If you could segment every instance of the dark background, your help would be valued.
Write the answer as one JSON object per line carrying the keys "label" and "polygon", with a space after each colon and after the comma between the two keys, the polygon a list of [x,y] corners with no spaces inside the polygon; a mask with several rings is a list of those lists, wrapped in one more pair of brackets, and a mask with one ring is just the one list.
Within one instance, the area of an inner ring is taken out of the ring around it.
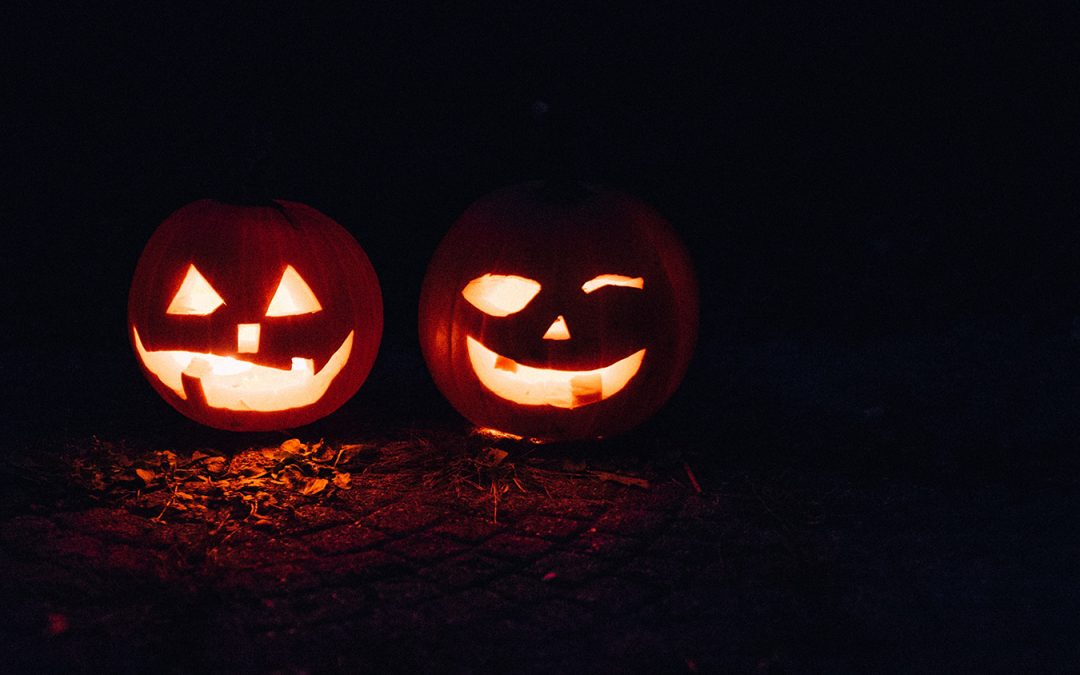
{"label": "dark background", "polygon": [[[186,202],[234,190],[255,156],[263,157],[253,181],[270,196],[306,202],[340,222],[356,236],[380,274],[386,305],[384,348],[363,398],[432,395],[417,354],[414,317],[419,287],[428,258],[447,228],[470,202],[495,188],[541,175],[554,162],[642,197],[670,219],[693,252],[702,288],[702,332],[697,358],[674,408],[688,422],[725,403],[718,392],[746,367],[738,359],[742,347],[811,340],[842,353],[885,339],[938,332],[972,321],[1023,327],[1015,346],[1022,349],[1030,335],[1070,335],[1077,299],[1076,197],[1070,170],[1077,150],[1075,52],[1071,15],[1043,7],[999,5],[963,11],[898,3],[840,4],[822,10],[752,2],[670,9],[639,2],[602,9],[521,4],[449,10],[412,3],[373,3],[344,10],[306,12],[254,4],[223,9],[29,4],[14,8],[4,46],[8,75],[4,108],[5,182],[4,308],[5,388],[30,427],[59,401],[73,400],[66,415],[87,414],[80,395],[95,399],[94,416],[112,391],[139,416],[161,407],[138,376],[125,336],[126,290],[141,249],[158,223]],[[76,373],[69,386],[57,389],[46,375],[54,369]],[[531,112],[539,99],[551,108],[541,133]]]}

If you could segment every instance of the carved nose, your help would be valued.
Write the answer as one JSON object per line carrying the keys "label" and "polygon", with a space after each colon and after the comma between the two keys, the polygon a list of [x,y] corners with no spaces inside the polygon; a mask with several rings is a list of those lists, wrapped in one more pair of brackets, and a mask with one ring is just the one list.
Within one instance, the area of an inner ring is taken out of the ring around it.
{"label": "carved nose", "polygon": [[260,329],[260,324],[256,323],[250,323],[246,324],[238,324],[237,329],[237,349],[238,353],[257,353],[259,349]]}
{"label": "carved nose", "polygon": [[549,327],[543,336],[543,339],[550,340],[568,340],[571,336],[566,322],[563,316],[559,315]]}

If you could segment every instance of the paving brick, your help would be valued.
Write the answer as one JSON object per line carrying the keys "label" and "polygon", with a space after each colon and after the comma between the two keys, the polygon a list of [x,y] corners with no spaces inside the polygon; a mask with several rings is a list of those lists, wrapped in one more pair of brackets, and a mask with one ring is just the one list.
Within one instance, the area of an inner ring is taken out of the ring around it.
{"label": "paving brick", "polygon": [[466,545],[442,536],[422,532],[418,532],[397,540],[391,541],[382,546],[382,550],[421,564],[430,564],[469,549]]}
{"label": "paving brick", "polygon": [[269,563],[301,559],[309,556],[310,552],[301,542],[294,539],[276,536],[247,529],[237,531],[236,535],[223,540],[216,548],[212,558],[215,564],[224,567],[258,567]]}
{"label": "paving brick", "polygon": [[507,523],[492,522],[489,518],[479,518],[474,515],[463,516],[459,515],[452,515],[432,528],[431,531],[436,534],[444,535],[457,540],[470,543],[477,543],[507,529]]}
{"label": "paving brick", "polygon": [[289,532],[302,533],[315,529],[324,529],[330,526],[345,524],[353,522],[357,516],[355,511],[333,508],[318,504],[303,504],[293,510],[292,515],[297,522],[295,526],[289,527]]}
{"label": "paving brick", "polygon": [[348,523],[331,527],[300,536],[299,540],[317,554],[335,554],[349,552],[364,549],[386,539],[387,535],[379,531],[358,523]]}
{"label": "paving brick", "polygon": [[503,559],[495,558],[472,551],[451,558],[429,567],[420,570],[420,575],[436,584],[444,584],[450,588],[469,586],[484,583],[511,568],[511,563]]}
{"label": "paving brick", "polygon": [[557,517],[534,514],[524,517],[514,528],[523,533],[549,540],[564,540],[569,538],[588,527],[588,522],[564,517]]}
{"label": "paving brick", "polygon": [[305,560],[303,564],[321,577],[325,583],[332,586],[366,582],[370,580],[411,575],[413,571],[409,563],[401,558],[379,550],[365,550],[363,551],[334,555],[321,555]]}
{"label": "paving brick", "polygon": [[231,568],[222,571],[216,584],[218,590],[227,594],[235,594],[241,597],[261,598],[284,595],[298,591],[318,588],[323,582],[309,566],[302,562],[285,562],[257,568]]}
{"label": "paving brick", "polygon": [[552,585],[544,581],[542,577],[523,574],[511,574],[504,576],[496,577],[488,584],[488,588],[513,603],[532,603],[553,595],[554,591]]}
{"label": "paving brick", "polygon": [[154,523],[143,517],[138,516],[121,509],[94,508],[84,511],[57,515],[57,522],[63,528],[78,532],[91,531],[103,538],[116,541],[135,543],[145,542],[147,536],[154,527]]}
{"label": "paving brick", "polygon": [[543,600],[529,607],[527,611],[532,622],[548,626],[557,634],[575,633],[589,629],[596,619],[595,613],[587,607],[577,603],[557,598]]}
{"label": "paving brick", "polygon": [[571,584],[579,584],[604,572],[610,564],[595,556],[571,551],[558,551],[540,558],[527,568],[529,574],[549,581],[556,585]]}
{"label": "paving brick", "polygon": [[597,531],[639,538],[653,536],[663,529],[668,519],[667,514],[636,508],[628,508],[621,509],[610,509],[597,519],[593,526]]}
{"label": "paving brick", "polygon": [[89,559],[95,561],[102,560],[106,545],[101,539],[87,535],[64,532],[56,536],[50,543],[51,552],[63,558]]}
{"label": "paving brick", "polygon": [[167,576],[166,568],[167,566],[165,554],[157,550],[123,544],[109,544],[104,552],[104,566],[111,571],[116,571],[138,576],[163,578]]}
{"label": "paving brick", "polygon": [[537,557],[552,547],[552,543],[546,540],[535,537],[529,537],[506,532],[494,536],[479,545],[477,550],[491,555],[516,560],[529,560]]}
{"label": "paving brick", "polygon": [[620,616],[649,602],[660,596],[662,591],[645,583],[608,575],[601,575],[593,578],[573,590],[572,597],[582,604],[594,607],[600,612],[615,616]]}
{"label": "paving brick", "polygon": [[412,500],[406,500],[389,504],[375,511],[361,520],[363,524],[380,530],[389,534],[402,534],[419,530],[430,526],[436,523],[447,515],[444,509]]}
{"label": "paving brick", "polygon": [[444,622],[452,625],[479,622],[507,610],[508,606],[505,599],[485,588],[471,587],[450,595],[443,595],[420,609],[433,623]]}
{"label": "paving brick", "polygon": [[613,559],[630,555],[647,547],[648,543],[647,539],[620,536],[588,529],[572,542],[570,548],[594,555],[607,557]]}
{"label": "paving brick", "polygon": [[536,513],[557,518],[569,518],[575,520],[593,520],[610,507],[610,503],[597,500],[557,498],[543,499],[539,500],[534,509]]}
{"label": "paving brick", "polygon": [[420,603],[445,594],[445,590],[431,582],[414,576],[372,581],[367,586],[368,590],[380,603],[408,608],[414,607]]}
{"label": "paving brick", "polygon": [[50,544],[50,538],[56,535],[57,525],[51,520],[42,516],[24,515],[17,516],[6,522],[0,524],[0,546],[9,551],[29,553],[39,552]]}

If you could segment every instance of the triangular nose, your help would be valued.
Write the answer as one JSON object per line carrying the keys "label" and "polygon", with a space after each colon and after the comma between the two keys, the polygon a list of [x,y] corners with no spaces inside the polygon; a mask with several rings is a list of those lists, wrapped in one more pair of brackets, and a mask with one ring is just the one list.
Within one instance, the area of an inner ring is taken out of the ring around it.
{"label": "triangular nose", "polygon": [[568,340],[571,336],[565,320],[563,316],[559,315],[549,327],[543,336],[543,339],[556,340]]}

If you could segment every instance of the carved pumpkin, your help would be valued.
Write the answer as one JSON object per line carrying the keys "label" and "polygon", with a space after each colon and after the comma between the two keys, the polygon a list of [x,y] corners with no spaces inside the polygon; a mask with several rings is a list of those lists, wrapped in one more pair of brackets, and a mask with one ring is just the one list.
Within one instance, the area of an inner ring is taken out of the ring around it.
{"label": "carved pumpkin", "polygon": [[373,365],[382,333],[382,301],[378,280],[368,258],[352,236],[333,220],[304,204],[280,201],[258,206],[232,205],[203,199],[183,207],[166,219],[153,234],[137,265],[129,297],[129,335],[143,373],[165,400],[186,416],[212,427],[244,431],[282,429],[307,424],[334,411],[357,391]]}
{"label": "carved pumpkin", "polygon": [[497,191],[470,206],[437,248],[423,284],[420,301],[419,334],[423,354],[437,386],[457,410],[477,425],[526,437],[553,440],[596,438],[620,433],[651,416],[673,393],[685,373],[696,339],[698,315],[697,288],[688,254],[666,221],[643,202],[616,191],[593,187],[527,183]]}

